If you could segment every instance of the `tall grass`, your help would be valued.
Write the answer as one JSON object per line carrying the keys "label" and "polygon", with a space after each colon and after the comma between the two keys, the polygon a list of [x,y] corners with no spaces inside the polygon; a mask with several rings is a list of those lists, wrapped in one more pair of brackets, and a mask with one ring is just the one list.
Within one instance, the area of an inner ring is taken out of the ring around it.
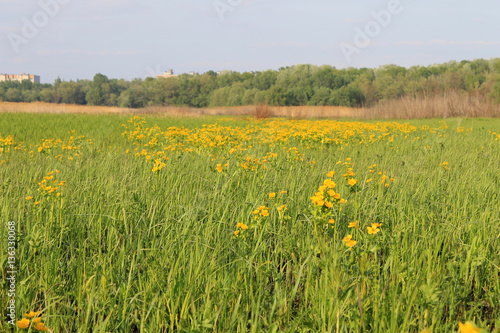
{"label": "tall grass", "polygon": [[363,119],[404,119],[427,118],[433,118],[440,117],[444,118],[455,117],[500,117],[500,105],[485,97],[480,95],[466,95],[456,92],[450,92],[442,96],[431,96],[411,97],[407,96],[400,99],[385,101],[364,110]]}
{"label": "tall grass", "polygon": [[[414,125],[428,129],[367,143],[327,144],[318,137],[317,122],[283,121],[285,125],[302,126],[309,136],[295,136],[286,142],[257,140],[259,130],[273,121],[147,117],[149,127],[201,129],[203,124],[218,122],[230,141],[243,129],[251,132],[246,150],[228,154],[231,145],[199,147],[190,151],[170,152],[162,170],[152,173],[152,161],[134,153],[154,149],[146,141],[129,141],[121,135],[128,117],[117,115],[47,115],[1,114],[1,136],[13,135],[16,142],[25,142],[16,150],[0,153],[0,188],[1,234],[6,236],[6,221],[17,221],[18,255],[17,313],[42,310],[45,323],[55,332],[421,332],[425,327],[433,332],[454,332],[459,322],[472,321],[489,331],[500,328],[500,268],[499,143],[488,130],[499,132],[499,120],[479,119],[448,119],[446,128],[435,120],[412,121]],[[330,171],[336,171],[337,190],[349,200],[340,213],[333,230],[316,235],[311,198]],[[56,179],[66,181],[61,197],[42,197],[38,183],[52,170],[59,170]],[[60,138],[67,143],[72,129],[84,136],[75,151],[59,148],[36,151],[43,139]],[[349,165],[337,164],[350,158],[361,190],[351,193],[341,176]],[[246,156],[261,158],[271,152],[279,155],[267,163],[267,168],[243,169]],[[375,177],[380,169],[397,180],[388,188],[373,186],[365,180]],[[382,223],[381,232],[363,244],[360,237],[372,221]],[[255,222],[253,210],[262,205],[269,207],[270,215]],[[360,243],[350,251],[341,240],[351,232]],[[233,237],[239,222],[254,224],[242,237]],[[364,226],[358,231],[347,228],[347,223],[357,220]],[[219,140],[211,127],[205,127],[210,140]],[[0,247],[0,261],[6,263],[6,247]],[[281,215],[275,208],[285,203],[288,209]],[[5,271],[1,271],[1,285],[6,288]],[[7,297],[2,292],[0,302],[6,305]],[[217,163],[224,167],[223,172],[217,172]],[[8,331],[9,325],[3,322],[0,327]],[[348,123],[355,131],[359,123]],[[376,163],[375,174],[368,171]],[[448,162],[449,170],[439,164]]]}
{"label": "tall grass", "polygon": [[71,105],[36,102],[32,103],[20,103],[0,102],[0,112],[45,113],[123,114],[146,114],[173,117],[198,117],[206,115],[253,116],[259,119],[268,118],[272,116],[296,119],[350,118],[361,119],[401,119],[465,117],[500,117],[500,105],[481,95],[466,95],[453,91],[441,96],[427,96],[411,97],[407,96],[402,98],[383,101],[369,108],[354,108],[335,106],[290,106],[284,107],[267,105],[206,108],[195,108],[171,106],[154,106],[138,109],[97,106]]}

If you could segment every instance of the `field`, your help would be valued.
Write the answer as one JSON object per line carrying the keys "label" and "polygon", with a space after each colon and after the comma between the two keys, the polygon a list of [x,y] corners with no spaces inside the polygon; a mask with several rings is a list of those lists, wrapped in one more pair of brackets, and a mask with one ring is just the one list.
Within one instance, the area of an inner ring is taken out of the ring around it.
{"label": "field", "polygon": [[[53,332],[458,332],[460,323],[464,332],[474,332],[471,325],[489,332],[500,331],[500,119],[478,118],[457,118],[380,122],[376,121],[260,119],[248,117],[164,117],[156,115],[0,113],[0,200],[2,245],[0,252],[3,312],[9,303],[9,226],[15,225],[16,320],[33,310]],[[10,331],[11,327],[3,313],[0,330]],[[33,318],[23,322],[34,326]]]}

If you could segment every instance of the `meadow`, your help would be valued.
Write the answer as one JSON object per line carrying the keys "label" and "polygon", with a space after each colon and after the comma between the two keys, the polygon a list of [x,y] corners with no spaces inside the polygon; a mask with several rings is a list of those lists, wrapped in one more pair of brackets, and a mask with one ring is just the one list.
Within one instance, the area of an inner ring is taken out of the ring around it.
{"label": "meadow", "polygon": [[54,332],[459,332],[500,332],[500,119],[468,118],[369,121],[234,117],[164,117],[156,115],[0,113],[0,231],[2,235],[0,280],[2,312],[8,303],[8,220],[16,223],[16,313],[19,327],[13,329],[2,314],[1,331],[34,332],[45,327]]}

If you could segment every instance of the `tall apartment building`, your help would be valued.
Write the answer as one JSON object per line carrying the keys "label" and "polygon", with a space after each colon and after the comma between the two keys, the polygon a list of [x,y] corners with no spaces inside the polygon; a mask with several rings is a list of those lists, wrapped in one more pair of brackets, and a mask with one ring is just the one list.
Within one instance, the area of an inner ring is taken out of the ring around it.
{"label": "tall apartment building", "polygon": [[16,81],[21,82],[24,80],[29,80],[33,83],[40,83],[40,76],[35,75],[31,74],[19,74],[21,75],[13,74],[0,74],[0,82],[9,81]]}

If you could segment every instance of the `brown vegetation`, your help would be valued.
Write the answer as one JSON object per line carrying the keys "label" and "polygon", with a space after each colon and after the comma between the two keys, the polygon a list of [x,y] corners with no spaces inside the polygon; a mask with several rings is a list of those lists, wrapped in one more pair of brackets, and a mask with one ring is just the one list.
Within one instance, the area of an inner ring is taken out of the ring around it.
{"label": "brown vegetation", "polygon": [[362,118],[367,119],[404,119],[427,118],[468,117],[500,117],[500,105],[485,97],[480,95],[468,95],[452,92],[443,96],[423,97],[414,98],[412,97],[404,97],[400,99],[381,102],[373,107],[364,109]]}
{"label": "brown vegetation", "polygon": [[404,97],[400,99],[383,102],[368,108],[353,108],[333,106],[301,106],[285,107],[269,106],[265,104],[254,106],[222,107],[214,108],[197,108],[166,106],[162,107],[158,106],[139,109],[113,107],[58,104],[38,102],[32,103],[20,103],[0,102],[0,112],[53,113],[119,114],[152,114],[161,116],[184,117],[198,117],[206,115],[253,116],[259,119],[274,117],[283,117],[295,119],[310,118],[322,118],[391,119],[441,118],[454,117],[500,117],[500,105],[495,103],[480,95],[465,95],[457,93],[450,93],[444,96],[422,97],[415,98],[411,97]]}

